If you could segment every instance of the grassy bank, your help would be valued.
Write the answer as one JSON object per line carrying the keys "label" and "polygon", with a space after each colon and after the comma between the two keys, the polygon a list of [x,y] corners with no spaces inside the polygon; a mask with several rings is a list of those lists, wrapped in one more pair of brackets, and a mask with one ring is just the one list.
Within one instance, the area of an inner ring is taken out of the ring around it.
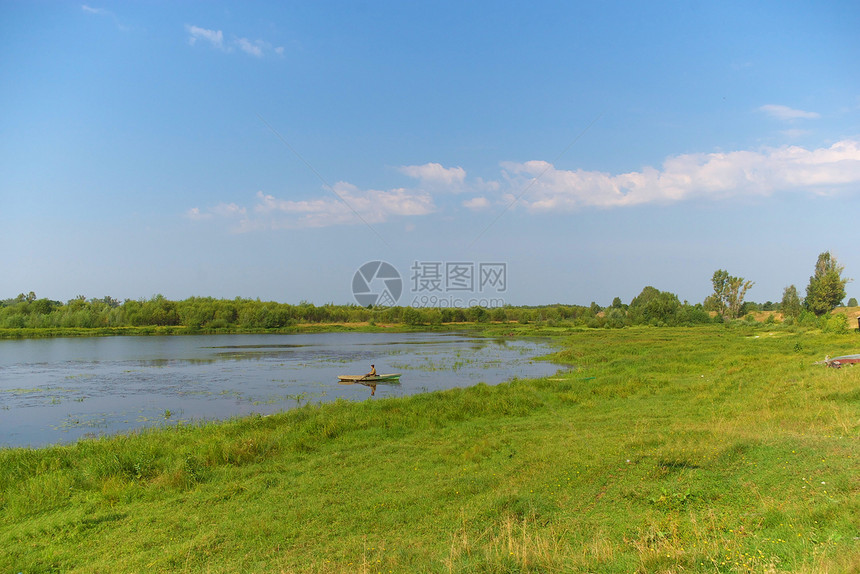
{"label": "grassy bank", "polygon": [[590,330],[557,335],[562,346],[557,358],[577,368],[556,377],[392,399],[310,406],[283,414],[202,426],[187,426],[39,450],[0,450],[0,572],[582,572],[860,572],[860,481],[857,474],[860,432],[860,368],[829,369],[811,364],[818,359],[860,350],[857,334],[790,333],[748,328],[703,327],[687,329]]}

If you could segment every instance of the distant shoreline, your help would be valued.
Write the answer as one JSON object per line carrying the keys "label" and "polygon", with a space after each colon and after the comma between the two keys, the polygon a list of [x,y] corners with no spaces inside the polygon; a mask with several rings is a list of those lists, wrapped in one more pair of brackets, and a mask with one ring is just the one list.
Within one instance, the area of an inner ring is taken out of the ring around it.
{"label": "distant shoreline", "polygon": [[351,324],[347,323],[334,323],[330,324],[302,324],[271,329],[254,329],[232,328],[204,329],[188,327],[183,325],[173,326],[147,326],[74,328],[0,328],[0,339],[17,339],[67,337],[145,336],[170,336],[236,334],[295,334],[329,332],[408,332],[441,331],[466,328],[474,328],[475,324],[455,324],[436,326],[427,325],[416,327],[401,325],[370,325],[366,323]]}

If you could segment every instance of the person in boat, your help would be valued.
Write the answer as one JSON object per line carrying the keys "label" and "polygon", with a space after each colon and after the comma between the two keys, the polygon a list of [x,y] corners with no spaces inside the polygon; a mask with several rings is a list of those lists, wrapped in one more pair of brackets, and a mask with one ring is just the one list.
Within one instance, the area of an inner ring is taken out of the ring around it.
{"label": "person in boat", "polygon": [[365,375],[364,374],[364,378],[368,378],[375,377],[377,376],[377,372],[374,365],[372,363],[371,367],[371,371]]}

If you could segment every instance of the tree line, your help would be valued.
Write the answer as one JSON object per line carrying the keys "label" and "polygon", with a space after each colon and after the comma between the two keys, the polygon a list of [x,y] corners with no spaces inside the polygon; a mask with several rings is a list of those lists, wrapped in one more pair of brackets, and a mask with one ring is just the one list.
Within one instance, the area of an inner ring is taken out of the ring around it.
{"label": "tree line", "polygon": [[682,302],[674,293],[647,286],[626,305],[617,296],[609,307],[602,307],[593,301],[589,306],[556,304],[541,306],[446,308],[403,307],[367,308],[355,305],[316,305],[303,301],[296,305],[242,298],[228,299],[196,297],[173,302],[160,294],[147,299],[119,301],[109,296],[93,299],[79,296],[65,303],[35,296],[33,292],[0,302],[0,328],[106,328],[174,326],[203,331],[285,329],[299,324],[356,323],[419,325],[470,322],[507,322],[557,324],[598,328],[620,328],[634,325],[679,326],[729,321],[746,316],[753,311],[781,311],[789,322],[810,323],[832,310],[844,299],[847,280],[841,276],[843,268],[828,251],[820,255],[802,301],[794,284],[786,288],[781,302],[760,304],[744,301],[747,292],[755,283],[721,270],[716,271],[711,279],[715,291],[701,305]]}
{"label": "tree line", "polygon": [[400,307],[368,308],[352,305],[327,304],[319,306],[306,302],[291,304],[239,298],[229,300],[206,297],[194,297],[174,302],[159,294],[148,299],[118,301],[110,297],[91,299],[80,296],[65,303],[44,298],[37,298],[33,292],[0,302],[0,328],[111,328],[157,326],[179,326],[194,330],[257,330],[282,329],[301,324],[357,323],[420,325],[440,325],[444,323],[487,322],[508,322],[582,325],[592,327],[620,327],[636,324],[675,325],[712,322],[712,318],[701,305],[682,304],[674,294],[648,287],[628,305],[622,305],[618,297],[611,307],[604,308],[594,303],[588,306],[559,304],[533,307],[523,306],[453,308]]}
{"label": "tree line", "polygon": [[[828,313],[841,304],[846,295],[845,286],[852,280],[841,276],[844,268],[829,251],[819,254],[813,273],[809,280],[805,296],[802,301],[795,285],[789,285],[784,290],[782,299],[778,306],[768,303],[773,308],[764,310],[780,310],[788,320],[796,320],[805,313],[820,317]],[[745,314],[741,311],[748,309],[743,302],[746,293],[755,283],[729,274],[726,270],[716,270],[712,278],[714,293],[705,300],[705,307],[727,320],[735,319]],[[857,306],[857,300],[853,298],[848,301],[848,306]]]}

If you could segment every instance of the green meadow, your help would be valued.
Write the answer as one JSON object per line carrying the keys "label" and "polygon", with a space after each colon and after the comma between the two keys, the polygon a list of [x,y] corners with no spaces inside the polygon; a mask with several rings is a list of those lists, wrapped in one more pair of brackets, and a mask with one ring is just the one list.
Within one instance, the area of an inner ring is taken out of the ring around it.
{"label": "green meadow", "polygon": [[430,573],[599,572],[614,573],[749,572],[860,573],[860,367],[833,369],[813,364],[826,356],[860,352],[860,335],[854,332],[826,333],[752,324],[734,323],[683,328],[565,329],[510,324],[487,327],[495,336],[551,336],[559,349],[551,358],[572,368],[553,377],[389,399],[311,405],[277,415],[161,429],[49,448],[0,450],[0,572],[185,572]]}

